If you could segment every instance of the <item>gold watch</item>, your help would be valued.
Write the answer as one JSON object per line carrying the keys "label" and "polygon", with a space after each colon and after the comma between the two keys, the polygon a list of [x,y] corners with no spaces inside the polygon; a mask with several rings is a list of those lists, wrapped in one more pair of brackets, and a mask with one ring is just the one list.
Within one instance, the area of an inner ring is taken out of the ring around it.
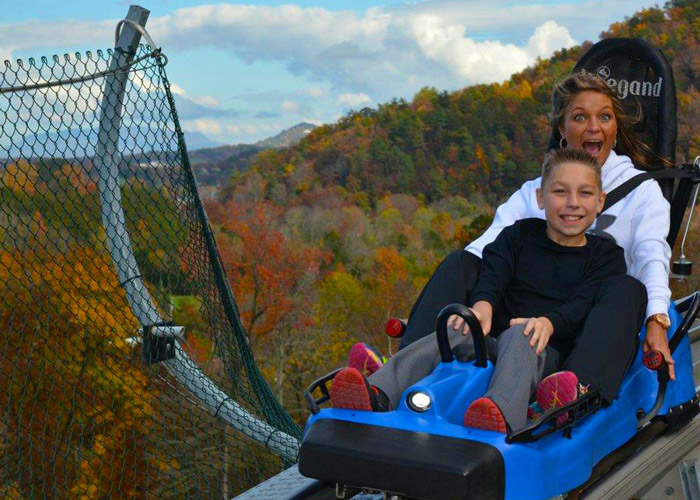
{"label": "gold watch", "polygon": [[666,314],[661,313],[657,313],[652,315],[648,317],[646,323],[653,321],[659,324],[663,329],[668,330],[671,325],[670,317]]}

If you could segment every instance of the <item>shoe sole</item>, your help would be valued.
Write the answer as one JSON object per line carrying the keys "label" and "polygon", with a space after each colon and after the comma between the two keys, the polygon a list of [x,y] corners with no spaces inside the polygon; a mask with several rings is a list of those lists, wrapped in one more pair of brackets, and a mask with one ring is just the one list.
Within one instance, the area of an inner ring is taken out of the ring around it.
{"label": "shoe sole", "polygon": [[[553,374],[543,379],[537,387],[536,398],[538,405],[546,412],[566,405],[574,401],[578,398],[578,377],[572,372],[565,371]],[[557,423],[562,424],[568,419],[568,413],[557,417]]]}
{"label": "shoe sole", "polygon": [[507,433],[507,427],[506,422],[501,411],[495,403],[490,398],[480,398],[471,403],[464,415],[463,426],[502,433]]}
{"label": "shoe sole", "polygon": [[335,376],[330,390],[331,404],[333,408],[369,411],[373,410],[371,391],[370,387],[366,380],[357,369],[348,367],[342,370]]}

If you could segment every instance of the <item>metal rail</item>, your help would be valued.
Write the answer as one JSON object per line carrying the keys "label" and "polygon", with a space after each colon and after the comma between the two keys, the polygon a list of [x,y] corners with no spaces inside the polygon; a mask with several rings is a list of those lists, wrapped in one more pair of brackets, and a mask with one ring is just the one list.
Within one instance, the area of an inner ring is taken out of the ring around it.
{"label": "metal rail", "polygon": [[693,420],[678,432],[663,435],[658,437],[612,472],[608,474],[596,484],[582,494],[581,499],[590,500],[618,500],[636,498],[639,493],[646,490],[661,479],[700,443],[700,416]]}

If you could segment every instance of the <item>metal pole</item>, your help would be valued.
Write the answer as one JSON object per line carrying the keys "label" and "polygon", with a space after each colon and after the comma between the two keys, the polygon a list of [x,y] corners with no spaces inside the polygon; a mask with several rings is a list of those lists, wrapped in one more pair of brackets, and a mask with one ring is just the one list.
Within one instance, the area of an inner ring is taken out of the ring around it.
{"label": "metal pole", "polygon": [[[118,183],[119,167],[122,157],[118,150],[122,108],[128,76],[128,71],[111,74],[105,78],[100,117],[97,149],[94,161],[98,174],[98,189],[100,194],[102,219],[106,234],[107,244],[117,270],[120,281],[135,315],[141,325],[152,325],[162,322],[147,289],[140,278],[140,274],[126,226],[121,197],[121,190]],[[142,35],[129,24],[125,24],[120,34],[110,66],[110,70],[128,65],[133,59]],[[138,6],[131,6],[126,18],[142,26],[146,24],[150,12]]]}

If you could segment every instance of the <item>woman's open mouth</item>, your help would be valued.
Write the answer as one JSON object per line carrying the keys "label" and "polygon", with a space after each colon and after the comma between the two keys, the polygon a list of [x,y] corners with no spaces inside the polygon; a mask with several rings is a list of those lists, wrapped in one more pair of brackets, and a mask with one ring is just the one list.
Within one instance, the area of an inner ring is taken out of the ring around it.
{"label": "woman's open mouth", "polygon": [[583,149],[592,156],[596,156],[601,150],[603,145],[603,141],[584,141],[582,144]]}

